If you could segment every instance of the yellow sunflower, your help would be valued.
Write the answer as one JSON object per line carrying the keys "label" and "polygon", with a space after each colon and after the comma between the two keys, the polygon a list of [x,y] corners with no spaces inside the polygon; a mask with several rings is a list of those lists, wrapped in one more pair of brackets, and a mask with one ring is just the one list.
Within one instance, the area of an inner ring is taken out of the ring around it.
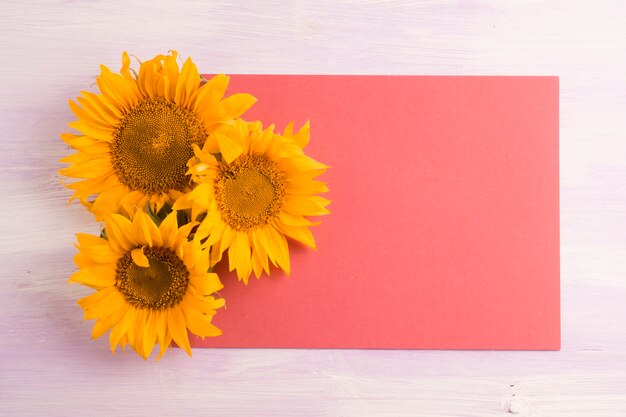
{"label": "yellow sunflower", "polygon": [[303,149],[309,141],[309,123],[294,135],[290,124],[283,135],[274,134],[273,127],[263,130],[259,122],[249,123],[237,120],[229,131],[214,131],[202,150],[194,145],[195,157],[189,161],[189,171],[197,185],[191,192],[177,200],[174,208],[191,209],[193,218],[205,213],[195,237],[201,239],[207,238],[203,245],[211,248],[212,262],[217,262],[228,248],[229,269],[237,271],[238,278],[246,283],[252,271],[258,279],[263,271],[269,274],[269,261],[289,274],[290,266],[287,236],[315,249],[315,242],[309,227],[315,224],[303,216],[317,216],[327,214],[328,200],[317,195],[328,191],[327,186],[315,178],[326,171],[327,167],[305,155]]}
{"label": "yellow sunflower", "polygon": [[101,66],[101,74],[97,79],[100,95],[83,91],[77,99],[78,104],[70,100],[70,107],[79,120],[68,124],[83,135],[65,134],[61,138],[78,152],[60,160],[71,165],[59,171],[62,175],[83,180],[66,185],[75,191],[72,199],[78,199],[92,211],[98,220],[103,220],[107,213],[123,212],[132,215],[137,208],[144,208],[148,202],[156,213],[166,203],[172,204],[178,196],[189,191],[189,178],[186,174],[188,159],[193,156],[192,144],[202,145],[212,131],[242,115],[257,99],[248,94],[235,94],[223,99],[230,78],[218,74],[203,85],[195,64],[188,58],[179,70],[176,51],[171,51],[169,55],[161,55],[140,64],[138,73],[131,69],[129,55],[123,52],[121,74],[112,73],[106,66]]}
{"label": "yellow sunflower", "polygon": [[152,351],[156,342],[160,345],[160,357],[173,340],[191,356],[191,350],[187,330],[198,336],[218,336],[222,332],[210,323],[216,309],[224,306],[224,300],[211,295],[223,287],[217,275],[208,271],[209,259],[197,240],[188,241],[188,236],[193,223],[178,228],[175,211],[169,214],[158,227],[145,212],[137,211],[132,221],[121,215],[113,214],[106,217],[106,239],[86,234],[77,234],[79,252],[74,258],[79,270],[70,277],[70,282],[80,283],[96,289],[95,293],[79,300],[86,320],[97,319],[91,337],[98,338],[110,329],[110,346],[113,353],[118,344],[123,347],[128,343],[140,355],[146,359]]}

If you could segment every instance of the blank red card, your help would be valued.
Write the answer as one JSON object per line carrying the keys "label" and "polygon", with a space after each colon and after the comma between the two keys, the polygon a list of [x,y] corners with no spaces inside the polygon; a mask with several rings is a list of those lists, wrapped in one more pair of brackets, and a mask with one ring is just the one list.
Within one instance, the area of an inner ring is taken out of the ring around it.
{"label": "blank red card", "polygon": [[217,313],[213,322],[224,331],[224,336],[193,341],[196,347],[359,348],[448,349],[560,349],[559,280],[558,77],[308,76],[232,75],[228,93],[249,92],[260,100],[245,114],[247,120],[260,119],[264,125],[275,124],[279,132],[292,119],[299,125],[311,120],[311,141],[305,152],[331,167],[320,179],[329,183],[330,214],[313,230],[318,246],[317,252],[290,242],[292,265],[290,278],[277,271],[245,285],[223,267],[219,269],[227,305]]}

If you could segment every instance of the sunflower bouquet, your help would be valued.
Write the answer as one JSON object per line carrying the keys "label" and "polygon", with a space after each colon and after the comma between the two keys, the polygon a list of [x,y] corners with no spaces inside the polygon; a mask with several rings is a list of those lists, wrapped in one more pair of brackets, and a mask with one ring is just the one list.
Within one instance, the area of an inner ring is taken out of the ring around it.
{"label": "sunflower bouquet", "polygon": [[246,121],[241,117],[257,100],[249,94],[242,93],[225,96],[230,78],[221,74],[205,80],[189,58],[179,67],[177,52],[171,52],[140,63],[137,71],[131,67],[130,57],[124,51],[119,75],[102,66],[96,82],[100,93],[84,92],[69,104],[77,119],[69,124],[78,134],[62,134],[62,139],[76,152],[62,159],[68,165],[59,172],[72,180],[64,184],[75,192],[70,200],[79,200],[103,225],[101,235],[77,234],[76,271],[69,281],[85,285],[97,291],[78,301],[87,320],[96,320],[91,338],[98,338],[108,331],[111,350],[129,345],[146,360],[158,342],[161,357],[173,341],[191,355],[189,332],[199,337],[218,336],[223,332],[211,323],[213,316],[226,302],[217,292],[224,287],[214,268],[220,262],[228,262],[228,267],[245,285],[252,274],[259,278],[277,268],[290,273],[289,239],[315,249],[315,241],[309,228],[315,224],[306,217],[327,214],[329,201],[318,195],[328,191],[325,183],[315,179],[328,168],[304,153],[310,131],[308,122],[295,132],[292,122],[280,133],[258,121]]}

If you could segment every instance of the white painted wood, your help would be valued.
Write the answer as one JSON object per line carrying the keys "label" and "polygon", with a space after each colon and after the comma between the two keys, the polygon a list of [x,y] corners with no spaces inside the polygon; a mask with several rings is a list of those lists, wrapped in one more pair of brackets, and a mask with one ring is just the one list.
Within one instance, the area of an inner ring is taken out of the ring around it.
{"label": "white painted wood", "polygon": [[[620,417],[626,416],[626,3],[621,1],[351,1],[271,2],[249,1],[30,1],[2,0],[0,7],[0,152],[1,227],[0,232],[0,416],[134,415],[139,416],[445,416]],[[241,73],[458,74],[553,74],[561,76],[562,328],[562,352],[498,352],[307,350],[195,350],[193,360],[172,349],[160,363],[144,362],[133,354],[110,356],[105,340],[89,341],[91,323],[83,321],[75,299],[88,291],[64,283],[72,270],[74,232],[95,232],[98,228],[80,206],[64,206],[70,193],[57,183],[58,161],[67,151],[57,136],[72,118],[66,100],[92,84],[99,62],[118,69],[120,52],[125,49],[145,58],[172,48],[192,57],[205,72]]]}

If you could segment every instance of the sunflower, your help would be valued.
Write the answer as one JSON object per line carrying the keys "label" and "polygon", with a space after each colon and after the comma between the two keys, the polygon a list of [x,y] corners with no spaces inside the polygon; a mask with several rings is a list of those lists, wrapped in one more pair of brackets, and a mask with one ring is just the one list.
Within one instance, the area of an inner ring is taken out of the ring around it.
{"label": "sunflower", "polygon": [[195,188],[177,201],[174,208],[191,209],[193,218],[202,219],[195,236],[205,240],[204,245],[211,248],[211,258],[216,263],[228,249],[229,269],[236,270],[238,278],[247,283],[252,271],[258,279],[263,271],[269,274],[269,261],[289,274],[290,266],[287,236],[315,249],[316,244],[309,227],[315,224],[303,216],[317,216],[327,214],[328,200],[315,194],[328,191],[326,184],[314,179],[326,171],[327,167],[305,155],[303,149],[309,141],[309,122],[294,135],[290,124],[283,135],[274,134],[273,127],[263,130],[260,122],[250,123],[237,120],[229,131],[215,131],[202,149],[194,145],[195,157],[189,160],[189,172],[197,184]]}
{"label": "sunflower", "polygon": [[212,131],[242,115],[257,99],[248,94],[235,94],[223,99],[230,78],[219,74],[203,84],[195,64],[188,58],[179,70],[176,51],[171,51],[169,55],[161,55],[140,64],[138,74],[130,68],[129,55],[123,52],[121,74],[112,73],[106,66],[101,66],[101,75],[96,79],[100,94],[82,91],[76,103],[70,100],[69,104],[78,120],[70,123],[70,127],[80,131],[83,135],[63,134],[62,139],[78,152],[60,160],[71,165],[59,171],[62,175],[83,180],[66,185],[74,192],[72,199],[78,199],[93,212],[98,220],[103,220],[106,214],[120,212],[132,215],[137,208],[144,208],[148,202],[156,213],[166,203],[171,204],[181,195],[189,191],[189,178],[186,174],[188,159],[193,156],[192,144],[203,145],[207,137]]}
{"label": "sunflower", "polygon": [[175,211],[169,214],[158,227],[145,212],[137,211],[132,221],[116,213],[106,217],[106,238],[85,234],[77,234],[79,253],[74,258],[79,270],[71,276],[70,281],[94,288],[98,291],[79,300],[86,320],[96,319],[91,338],[98,338],[110,329],[110,346],[113,354],[118,343],[123,348],[127,343],[146,360],[157,342],[160,346],[160,358],[173,340],[191,356],[191,350],[187,330],[200,337],[221,335],[221,331],[210,323],[216,309],[224,306],[224,300],[211,295],[223,287],[217,275],[208,271],[208,257],[197,240],[187,240],[193,223],[178,228]]}

